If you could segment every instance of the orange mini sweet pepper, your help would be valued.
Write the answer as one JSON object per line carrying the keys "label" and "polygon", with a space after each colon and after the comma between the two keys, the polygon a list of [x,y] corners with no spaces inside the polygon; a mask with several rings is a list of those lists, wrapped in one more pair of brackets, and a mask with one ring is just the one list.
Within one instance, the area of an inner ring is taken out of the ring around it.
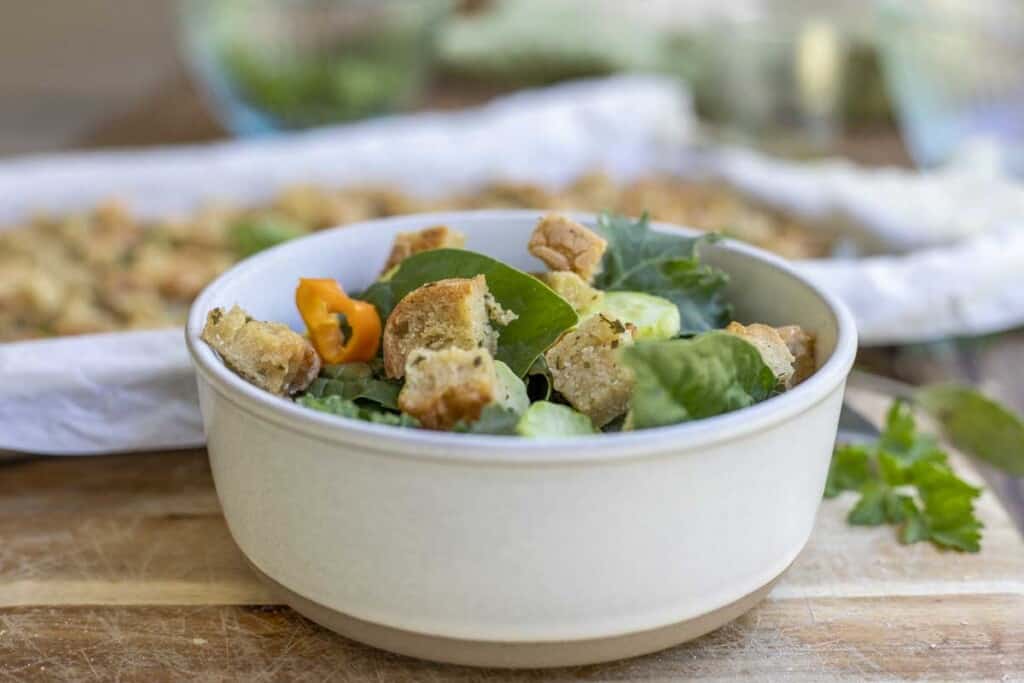
{"label": "orange mini sweet pepper", "polygon": [[[332,279],[301,278],[295,296],[296,304],[306,326],[312,343],[318,354],[325,363],[367,362],[375,357],[379,348],[382,330],[381,319],[375,307],[370,303],[350,298],[338,282]],[[351,331],[350,338],[346,340],[337,317],[339,313],[344,314]]]}

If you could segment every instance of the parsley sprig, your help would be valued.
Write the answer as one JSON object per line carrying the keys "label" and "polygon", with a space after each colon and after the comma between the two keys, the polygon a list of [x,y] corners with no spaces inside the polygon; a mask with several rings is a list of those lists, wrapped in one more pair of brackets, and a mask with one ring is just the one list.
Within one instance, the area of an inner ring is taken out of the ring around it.
{"label": "parsley sprig", "polygon": [[840,445],[834,453],[825,490],[825,498],[834,498],[844,491],[858,491],[861,496],[846,518],[851,525],[877,526],[888,523],[899,527],[898,536],[901,543],[910,544],[927,540],[938,546],[968,552],[979,552],[982,524],[974,513],[974,501],[982,491],[961,479],[951,470],[947,453],[939,447],[934,437],[918,433],[910,406],[897,400],[888,411],[885,428],[875,444]]}

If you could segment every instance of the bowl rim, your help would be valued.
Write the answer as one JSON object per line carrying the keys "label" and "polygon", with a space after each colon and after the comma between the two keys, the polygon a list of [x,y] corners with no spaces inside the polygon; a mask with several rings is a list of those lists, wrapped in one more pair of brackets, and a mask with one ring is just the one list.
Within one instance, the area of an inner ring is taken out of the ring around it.
{"label": "bowl rim", "polygon": [[[518,209],[450,211],[408,214],[337,226],[282,244],[241,261],[210,283],[191,304],[184,339],[197,374],[222,398],[253,417],[281,429],[335,445],[355,446],[383,455],[407,458],[514,465],[531,464],[565,465],[574,462],[626,460],[696,449],[745,437],[805,412],[843,385],[853,364],[858,342],[854,319],[844,303],[802,276],[782,258],[754,246],[726,238],[715,245],[739,252],[769,265],[817,296],[830,311],[837,331],[836,346],[828,360],[812,376],[793,389],[758,404],[713,417],[651,429],[570,437],[531,438],[509,435],[483,435],[442,432],[381,425],[315,411],[255,387],[231,371],[199,337],[213,298],[236,278],[260,269],[267,261],[288,250],[305,249],[312,242],[331,243],[339,234],[428,224],[515,219],[536,221],[550,210]],[[651,222],[653,229],[693,235],[706,233],[671,223]],[[597,213],[558,212],[589,225],[597,219]]]}

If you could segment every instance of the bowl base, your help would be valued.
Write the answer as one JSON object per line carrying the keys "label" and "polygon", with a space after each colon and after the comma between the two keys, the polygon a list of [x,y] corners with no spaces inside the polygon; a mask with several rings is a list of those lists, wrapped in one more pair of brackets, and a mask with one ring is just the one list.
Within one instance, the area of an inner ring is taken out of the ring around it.
{"label": "bowl base", "polygon": [[571,641],[477,641],[436,636],[389,627],[356,618],[310,600],[294,592],[253,567],[259,576],[279,599],[307,618],[345,637],[379,649],[424,660],[471,666],[506,668],[544,668],[593,664],[623,659],[656,652],[689,641],[716,629],[744,614],[764,599],[782,574],[756,590],[710,613],[658,628],[615,636]]}

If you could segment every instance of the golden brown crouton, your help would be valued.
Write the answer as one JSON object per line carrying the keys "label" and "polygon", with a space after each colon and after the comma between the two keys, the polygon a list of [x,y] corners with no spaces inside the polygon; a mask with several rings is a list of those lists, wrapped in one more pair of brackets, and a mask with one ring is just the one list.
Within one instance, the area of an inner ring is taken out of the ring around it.
{"label": "golden brown crouton", "polygon": [[608,243],[597,234],[580,224],[559,214],[549,214],[540,220],[530,239],[528,246],[529,252],[541,260],[553,270],[575,272],[586,282],[590,282],[600,269],[602,258]]}
{"label": "golden brown crouton", "polygon": [[632,373],[617,362],[617,349],[633,344],[633,338],[627,326],[615,319],[603,314],[597,314],[583,321],[578,328],[564,335],[544,355],[552,376],[554,388],[575,408],[590,417],[595,426],[600,427],[627,411],[634,383]]}
{"label": "golden brown crouton", "polygon": [[492,356],[496,350],[497,334],[490,324],[487,302],[488,291],[485,276],[479,275],[473,278],[452,278],[426,284],[409,293],[401,300],[388,317],[383,334],[383,354],[385,370],[389,377],[400,378],[404,374],[407,355],[414,349],[423,348],[433,350],[454,347],[466,350],[486,349]]}
{"label": "golden brown crouton", "polygon": [[587,310],[600,303],[604,293],[592,287],[577,274],[571,271],[552,271],[538,275],[540,279],[569,303],[579,312]]}
{"label": "golden brown crouton", "polygon": [[498,391],[498,382],[493,357],[484,349],[467,350],[451,347],[440,350],[415,349],[408,355],[405,368],[405,383],[398,399],[399,408],[417,418],[425,428],[448,431],[459,421],[471,422],[478,419],[484,407],[494,401]]}
{"label": "golden brown crouton", "polygon": [[794,357],[787,345],[776,329],[767,325],[756,323],[746,326],[736,322],[731,322],[726,328],[725,332],[739,337],[750,343],[757,349],[765,363],[777,378],[780,384],[788,388],[794,375]]}
{"label": "golden brown crouton", "polygon": [[795,386],[811,376],[816,371],[815,342],[815,336],[807,332],[797,325],[791,325],[775,328],[794,357],[794,373],[789,386]]}
{"label": "golden brown crouton", "polygon": [[415,232],[401,232],[395,237],[390,255],[383,269],[385,273],[412,255],[425,251],[442,248],[462,248],[465,244],[465,235],[446,226],[440,225]]}
{"label": "golden brown crouton", "polygon": [[321,362],[310,342],[284,324],[255,321],[242,309],[236,305],[227,312],[220,308],[213,309],[208,314],[202,337],[221,357],[227,366],[247,381],[274,394],[286,396],[306,389],[319,373]]}

